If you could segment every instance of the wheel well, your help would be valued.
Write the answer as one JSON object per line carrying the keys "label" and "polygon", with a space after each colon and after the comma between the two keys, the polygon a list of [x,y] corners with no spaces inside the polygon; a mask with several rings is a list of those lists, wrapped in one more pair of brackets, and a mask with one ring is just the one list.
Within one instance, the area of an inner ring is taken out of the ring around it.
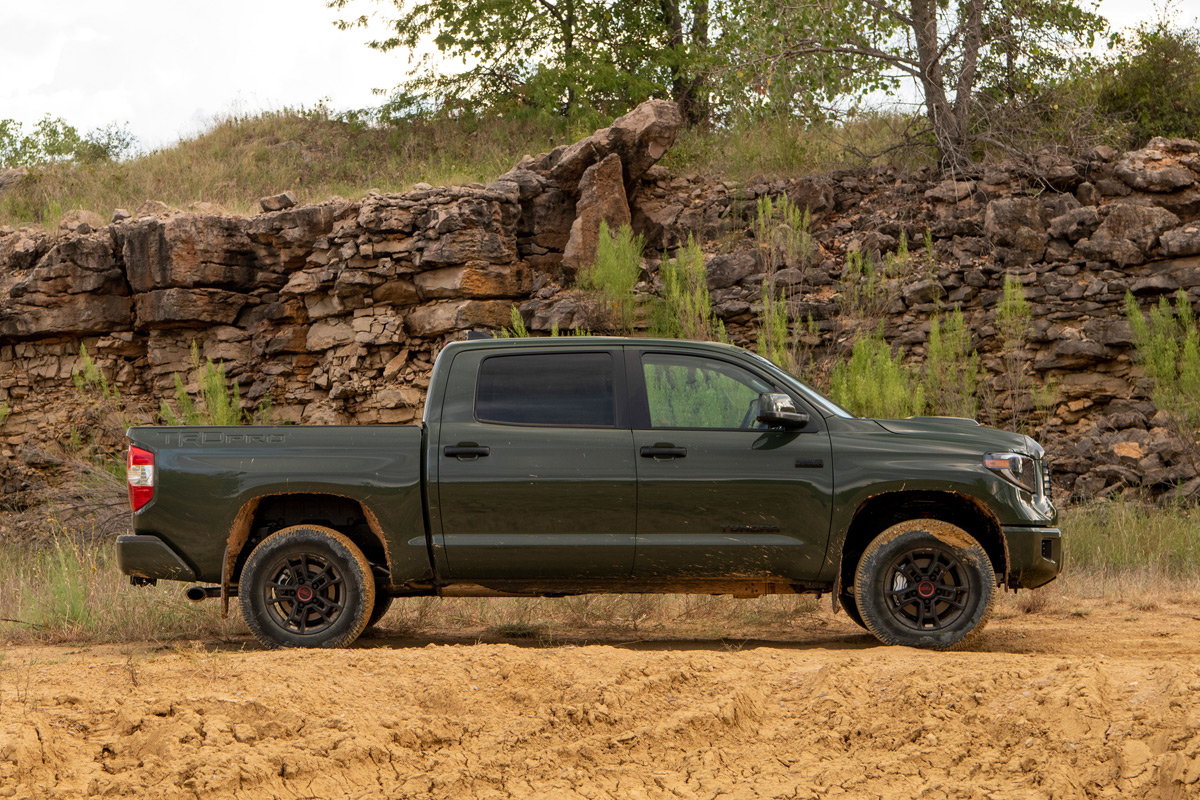
{"label": "wheel well", "polygon": [[226,560],[232,562],[231,583],[238,580],[244,563],[257,544],[275,531],[296,525],[310,524],[331,528],[344,535],[362,550],[378,579],[386,580],[390,576],[387,548],[374,515],[357,501],[341,496],[317,494],[289,494],[258,498],[250,503],[255,504],[243,531],[235,530],[231,532],[227,546]]}
{"label": "wheel well", "polygon": [[846,588],[852,585],[859,560],[872,540],[881,532],[896,523],[911,519],[937,519],[958,526],[977,539],[989,557],[998,580],[1002,580],[1007,573],[1007,555],[1003,536],[998,520],[982,502],[964,494],[931,491],[927,492],[898,492],[875,496],[863,503],[855,513],[842,548],[839,585]]}

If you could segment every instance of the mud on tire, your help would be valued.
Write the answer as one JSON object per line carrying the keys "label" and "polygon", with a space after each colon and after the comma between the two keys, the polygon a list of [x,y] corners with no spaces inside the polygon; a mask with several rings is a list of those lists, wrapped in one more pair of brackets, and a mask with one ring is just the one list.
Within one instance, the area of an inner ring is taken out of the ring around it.
{"label": "mud on tire", "polygon": [[866,628],[884,643],[939,650],[959,649],[968,645],[981,632],[991,613],[996,583],[994,571],[984,548],[962,528],[937,520],[919,519],[898,523],[879,534],[866,549],[857,566],[854,588],[858,609]]}
{"label": "mud on tire", "polygon": [[354,543],[337,531],[317,525],[299,525],[276,531],[257,545],[245,563],[239,583],[239,599],[245,620],[252,633],[266,647],[347,647],[363,632],[376,605],[374,578],[366,558]]}

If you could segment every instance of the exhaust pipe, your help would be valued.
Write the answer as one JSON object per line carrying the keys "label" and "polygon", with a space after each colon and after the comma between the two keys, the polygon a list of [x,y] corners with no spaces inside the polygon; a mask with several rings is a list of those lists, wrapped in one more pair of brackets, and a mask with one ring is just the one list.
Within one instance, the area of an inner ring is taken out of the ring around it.
{"label": "exhaust pipe", "polygon": [[[209,598],[216,598],[221,596],[221,587],[215,586],[206,587],[200,586],[193,586],[186,589],[185,595],[189,601],[196,602],[200,602]],[[237,592],[236,587],[230,587],[229,596],[237,596]]]}

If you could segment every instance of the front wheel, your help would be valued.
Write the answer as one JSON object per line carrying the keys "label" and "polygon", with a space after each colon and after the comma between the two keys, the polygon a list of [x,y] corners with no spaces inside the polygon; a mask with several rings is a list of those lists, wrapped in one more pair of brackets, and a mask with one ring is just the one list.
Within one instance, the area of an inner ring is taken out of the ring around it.
{"label": "front wheel", "polygon": [[266,647],[344,647],[353,642],[364,631],[375,605],[375,583],[369,564],[359,548],[340,532],[320,526],[300,525],[276,531],[257,545],[245,563],[239,584],[239,596],[244,618],[253,635]]}
{"label": "front wheel", "polygon": [[996,581],[990,560],[978,541],[961,528],[938,520],[918,519],[898,523],[885,530],[871,542],[859,562],[855,575],[855,599],[865,627],[884,643],[939,650],[964,648],[982,630],[990,616]]}

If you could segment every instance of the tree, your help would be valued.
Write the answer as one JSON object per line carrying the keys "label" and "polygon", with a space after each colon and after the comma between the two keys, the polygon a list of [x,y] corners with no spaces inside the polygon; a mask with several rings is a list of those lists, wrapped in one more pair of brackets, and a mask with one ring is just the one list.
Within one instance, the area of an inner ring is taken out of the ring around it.
{"label": "tree", "polygon": [[[653,95],[676,99],[689,122],[701,122],[707,114],[702,63],[709,46],[709,0],[389,0],[396,14],[383,16],[390,36],[368,43],[380,51],[408,50],[411,71],[395,97],[399,104],[427,108],[432,104],[453,109],[530,107],[567,115],[593,110],[607,115],[621,111]],[[336,23],[343,29],[369,24],[366,15]],[[415,56],[422,43],[432,40],[438,52]],[[354,0],[328,0],[329,7],[345,10]],[[457,62],[462,69],[448,71],[446,61]]]}
{"label": "tree", "polygon": [[1107,26],[1102,17],[1082,7],[1083,0],[789,0],[771,6],[778,11],[776,23],[766,26],[760,50],[741,54],[742,61],[788,80],[812,71],[826,80],[809,91],[823,97],[845,93],[860,97],[876,89],[899,86],[903,79],[912,79],[920,92],[929,129],[944,168],[962,168],[972,163],[973,149],[981,143],[1005,146],[972,125],[980,88],[990,89],[989,96],[1017,100],[1036,83],[1064,72]]}
{"label": "tree", "polygon": [[82,137],[76,128],[61,118],[53,118],[47,115],[27,133],[21,123],[13,119],[0,119],[0,168],[27,166],[66,161],[79,161],[88,162],[116,160],[130,153],[136,143],[133,135],[123,128],[114,124],[92,130]]}
{"label": "tree", "polygon": [[1140,26],[1124,35],[1116,59],[1108,65],[1099,98],[1101,108],[1126,120],[1129,125],[1129,145],[1140,148],[1153,136],[1200,138],[1200,28],[1176,28],[1166,18],[1151,26]]}

